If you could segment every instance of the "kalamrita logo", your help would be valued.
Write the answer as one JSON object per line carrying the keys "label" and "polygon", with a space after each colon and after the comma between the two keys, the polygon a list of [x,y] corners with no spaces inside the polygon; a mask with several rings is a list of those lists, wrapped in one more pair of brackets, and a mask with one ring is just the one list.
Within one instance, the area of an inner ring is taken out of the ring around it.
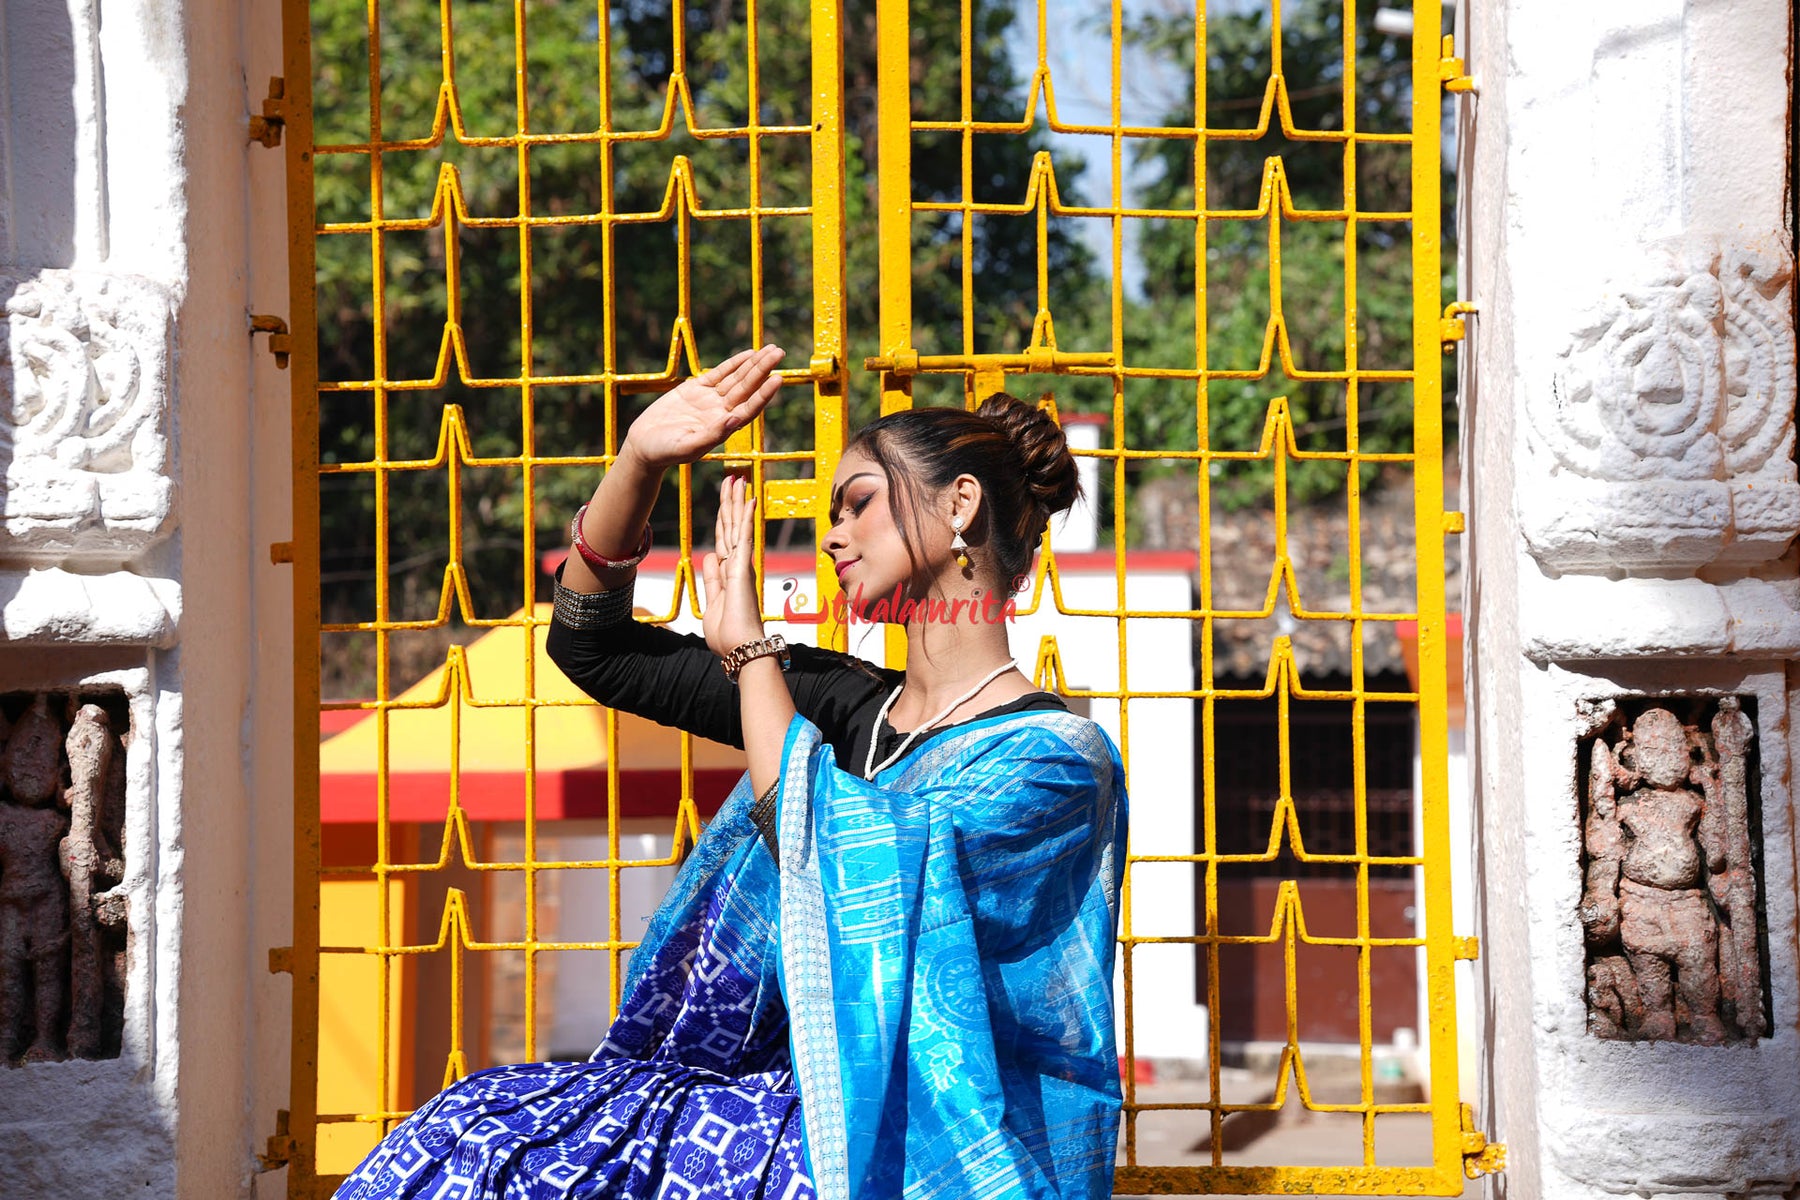
{"label": "kalamrita logo", "polygon": [[[789,577],[781,585],[785,596],[782,609],[784,619],[795,624],[821,624],[829,616],[838,624],[861,623],[907,623],[918,620],[928,623],[947,624],[966,620],[969,624],[992,623],[1017,620],[1016,604],[1010,595],[1002,599],[991,593],[984,595],[977,591],[975,597],[958,599],[930,598],[922,600],[902,596],[900,585],[896,584],[890,596],[879,597],[867,605],[860,585],[855,589],[855,604],[841,591],[834,594],[829,609],[807,610],[810,598],[799,591],[799,580]],[[1027,581],[1022,576],[1014,580],[1014,591],[1022,591]]]}

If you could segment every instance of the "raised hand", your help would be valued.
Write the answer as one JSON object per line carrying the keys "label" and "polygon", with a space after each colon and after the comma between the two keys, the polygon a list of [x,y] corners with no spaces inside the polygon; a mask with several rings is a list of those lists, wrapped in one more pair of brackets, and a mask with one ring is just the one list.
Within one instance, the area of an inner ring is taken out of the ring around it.
{"label": "raised hand", "polygon": [[715,529],[715,551],[706,554],[701,565],[705,594],[703,628],[707,646],[722,657],[745,642],[765,636],[754,569],[755,503],[744,477],[728,477],[721,486],[719,512]]}
{"label": "raised hand", "polygon": [[691,377],[652,403],[631,425],[620,454],[631,453],[650,468],[664,469],[694,462],[724,442],[729,435],[749,423],[767,407],[782,383],[775,371],[786,352],[773,344],[740,352],[700,375]]}

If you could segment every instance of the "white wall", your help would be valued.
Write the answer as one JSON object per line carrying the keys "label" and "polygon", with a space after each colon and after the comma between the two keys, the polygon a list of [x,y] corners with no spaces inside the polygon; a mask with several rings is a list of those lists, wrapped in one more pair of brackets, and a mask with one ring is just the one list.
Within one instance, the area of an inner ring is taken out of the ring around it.
{"label": "white wall", "polygon": [[[1128,753],[1129,837],[1133,855],[1196,853],[1194,701],[1185,697],[1129,700],[1093,699],[1088,714]],[[1110,618],[1070,616],[1058,612],[1047,588],[1038,612],[1018,621],[1011,642],[1022,669],[1031,674],[1042,637],[1055,637],[1070,690],[1153,692],[1194,689],[1193,624],[1187,620],[1131,618],[1122,623]],[[1192,942],[1133,946],[1132,1053],[1141,1058],[1204,1060],[1208,1055],[1208,1012],[1196,999],[1198,959]],[[1201,868],[1189,863],[1137,863],[1130,867],[1129,919],[1121,918],[1121,934],[1140,937],[1190,937],[1197,934],[1196,897]],[[1124,607],[1139,611],[1180,611],[1194,606],[1191,577],[1185,571],[1131,571],[1126,580]],[[1119,607],[1116,583],[1111,572],[1062,575],[1063,608],[1105,610]],[[1120,1054],[1126,1053],[1123,975],[1115,979]]]}
{"label": "white wall", "polygon": [[[285,217],[280,153],[246,143],[246,116],[280,68],[279,7],[224,0],[130,0],[106,4],[6,4],[0,19],[0,273],[11,296],[65,296],[85,317],[49,321],[100,353],[125,338],[139,367],[135,393],[96,358],[99,398],[145,405],[137,436],[98,471],[57,470],[59,445],[30,446],[28,431],[10,431],[0,568],[0,690],[114,682],[132,697],[134,732],[126,848],[131,938],[125,1054],[113,1062],[42,1064],[9,1072],[0,1093],[0,1179],[23,1196],[247,1196],[261,1143],[286,1103],[287,981],[267,974],[268,948],[288,942],[291,886],[291,626],[288,571],[269,564],[268,542],[288,537],[287,378],[246,331],[249,312],[286,312]],[[8,357],[8,399],[48,386],[19,355]],[[38,299],[31,311],[13,305],[10,337],[41,336]]]}
{"label": "white wall", "polygon": [[[1783,0],[1728,4],[1498,0],[1468,6],[1459,42],[1479,90],[1460,107],[1462,291],[1480,307],[1462,351],[1471,766],[1480,843],[1476,867],[1484,1028],[1479,1124],[1510,1149],[1497,1189],[1519,1198],[1786,1192],[1800,1179],[1800,1065],[1787,679],[1800,648],[1800,586],[1790,542],[1800,511],[1793,461],[1793,341],[1787,181],[1791,11]],[[1774,1029],[1768,1038],[1726,1046],[1600,1040],[1587,1032],[1575,766],[1579,699],[1675,693],[1757,695]]]}

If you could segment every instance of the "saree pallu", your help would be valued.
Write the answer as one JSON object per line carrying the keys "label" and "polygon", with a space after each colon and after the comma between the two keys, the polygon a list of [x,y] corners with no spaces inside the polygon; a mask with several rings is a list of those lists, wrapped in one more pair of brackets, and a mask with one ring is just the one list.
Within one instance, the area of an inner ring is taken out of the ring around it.
{"label": "saree pallu", "polygon": [[967,723],[867,781],[838,768],[817,727],[797,715],[787,731],[778,799],[780,870],[750,818],[752,796],[745,776],[695,847],[634,953],[620,1014],[591,1060],[496,1067],[460,1079],[391,1132],[337,1192],[344,1200],[562,1200],[573,1197],[904,1200],[1096,1200],[1109,1195],[1120,1100],[1110,995],[1126,817],[1123,772],[1116,749],[1096,724],[1062,713],[1030,712]]}

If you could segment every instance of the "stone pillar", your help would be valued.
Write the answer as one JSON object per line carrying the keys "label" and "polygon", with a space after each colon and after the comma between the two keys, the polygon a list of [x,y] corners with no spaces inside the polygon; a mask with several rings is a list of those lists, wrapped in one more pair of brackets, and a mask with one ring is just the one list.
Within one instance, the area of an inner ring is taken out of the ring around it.
{"label": "stone pillar", "polygon": [[1462,294],[1480,307],[1462,351],[1471,758],[1480,832],[1481,972],[1486,1001],[1479,1121],[1510,1149],[1499,1190],[1524,1198],[1675,1194],[1790,1194],[1800,1176],[1800,1045],[1790,704],[1800,648],[1800,490],[1794,462],[1795,350],[1789,163],[1791,16],[1786,0],[1720,5],[1674,0],[1495,0],[1458,15],[1459,42],[1478,90],[1460,109]]}
{"label": "stone pillar", "polygon": [[[7,1195],[251,1196],[261,1149],[286,1098],[287,983],[267,974],[268,947],[287,942],[291,886],[290,579],[269,561],[268,542],[288,537],[287,379],[248,332],[248,313],[287,309],[281,153],[247,142],[247,119],[280,69],[279,7],[231,0],[124,0],[101,7],[95,0],[43,0],[0,6],[0,645],[0,737],[10,740],[0,775],[1,943],[18,943],[1,980],[33,1012],[0,1033],[0,1187]],[[38,875],[42,898],[15,896],[13,884]],[[53,826],[49,860],[36,834]]]}

